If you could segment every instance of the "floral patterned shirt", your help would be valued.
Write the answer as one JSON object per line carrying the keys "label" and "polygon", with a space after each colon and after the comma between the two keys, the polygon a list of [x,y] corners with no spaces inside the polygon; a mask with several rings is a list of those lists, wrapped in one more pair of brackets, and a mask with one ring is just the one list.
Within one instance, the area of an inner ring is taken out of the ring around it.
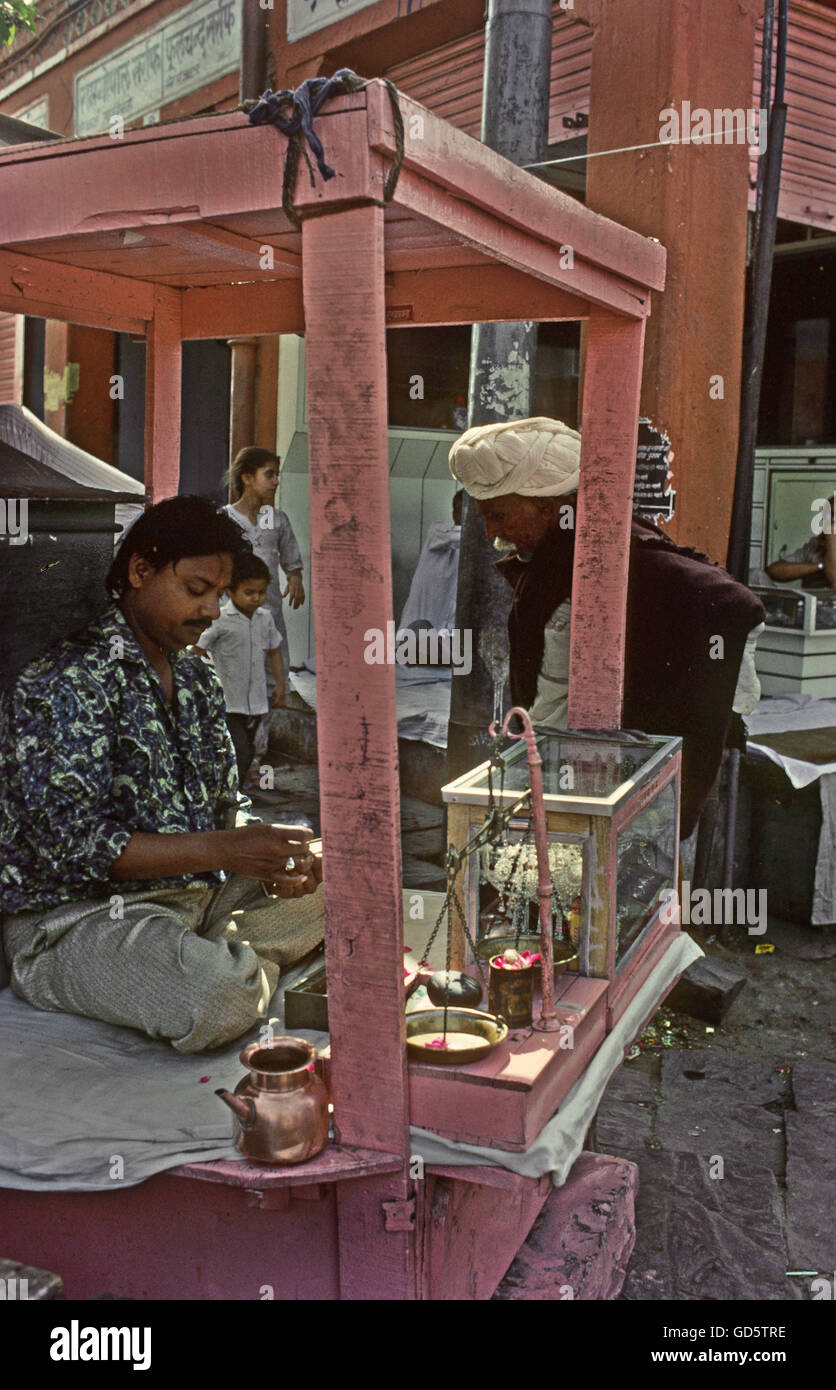
{"label": "floral patterned shirt", "polygon": [[165,879],[115,883],[107,873],[134,833],[206,832],[235,824],[235,811],[249,804],[239,797],[235,753],[225,720],[222,687],[205,661],[185,651],[170,655],[175,701],[168,703],[160,681],[117,605],[112,604],[89,626],[30,663],[0,702],[0,910],[7,913],[50,908],[76,899],[108,897],[113,893],[179,887],[191,882],[220,883],[220,873],[191,874]]}

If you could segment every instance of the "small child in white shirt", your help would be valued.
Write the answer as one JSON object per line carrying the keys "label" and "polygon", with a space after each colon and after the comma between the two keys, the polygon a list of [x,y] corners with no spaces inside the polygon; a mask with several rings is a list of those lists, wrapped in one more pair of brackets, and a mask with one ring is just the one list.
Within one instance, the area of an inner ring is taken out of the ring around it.
{"label": "small child in white shirt", "polygon": [[235,749],[238,766],[239,784],[243,785],[253,758],[255,734],[261,719],[268,710],[268,703],[264,652],[276,685],[269,707],[278,708],[284,704],[285,676],[281,650],[282,640],[270,612],[264,608],[270,577],[269,569],[262,559],[252,554],[240,557],[235,562],[225,604],[218,619],[204,632],[194,650],[201,655],[211,653],[223,687],[227,710],[226,719]]}

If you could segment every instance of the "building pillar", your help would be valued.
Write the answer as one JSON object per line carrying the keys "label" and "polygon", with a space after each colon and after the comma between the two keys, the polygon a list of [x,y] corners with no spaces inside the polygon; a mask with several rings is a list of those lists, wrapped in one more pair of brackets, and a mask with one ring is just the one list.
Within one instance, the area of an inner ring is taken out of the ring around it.
{"label": "building pillar", "polygon": [[229,448],[231,461],[241,448],[251,445],[255,442],[256,424],[256,387],[258,356],[258,337],[242,337],[228,340],[231,352]]}
{"label": "building pillar", "polygon": [[[661,242],[668,250],[666,291],[654,298],[646,338],[640,412],[671,437],[676,514],[666,529],[678,541],[694,545],[722,562],[726,553],[737,454],[749,179],[748,142],[744,134],[741,142],[706,144],[684,142],[589,158],[587,169],[587,206]],[[591,75],[589,154],[660,141],[672,108],[677,114],[681,136],[688,136],[698,107],[709,111],[715,128],[714,112],[748,110],[752,105],[755,28],[761,6],[717,0],[665,4],[662,20],[659,7],[640,0],[579,0],[577,14],[595,25]]]}
{"label": "building pillar", "polygon": [[182,353],[180,292],[160,286],[155,291],[154,316],[148,325],[146,355],[145,466],[145,485],[153,504],[178,494],[180,466]]}

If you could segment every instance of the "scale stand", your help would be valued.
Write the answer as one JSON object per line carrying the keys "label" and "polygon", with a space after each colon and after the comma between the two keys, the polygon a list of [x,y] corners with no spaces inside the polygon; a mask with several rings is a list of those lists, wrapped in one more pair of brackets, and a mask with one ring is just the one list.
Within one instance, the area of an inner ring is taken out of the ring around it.
{"label": "scale stand", "polygon": [[[546,818],[542,782],[542,760],[539,753],[532,723],[527,712],[520,707],[512,707],[505,716],[501,728],[501,733],[512,739],[525,738],[527,746],[526,756],[530,772],[531,794],[531,810],[538,867],[538,892],[542,964],[542,990],[540,1018],[531,1024],[535,1030],[549,1032],[559,1031],[563,1025],[557,1015],[554,1003],[554,962],[552,938],[552,888],[548,852]],[[516,715],[523,724],[523,732],[519,734],[509,733],[508,726],[510,719]],[[493,738],[498,738],[497,725],[494,721],[488,731]]]}

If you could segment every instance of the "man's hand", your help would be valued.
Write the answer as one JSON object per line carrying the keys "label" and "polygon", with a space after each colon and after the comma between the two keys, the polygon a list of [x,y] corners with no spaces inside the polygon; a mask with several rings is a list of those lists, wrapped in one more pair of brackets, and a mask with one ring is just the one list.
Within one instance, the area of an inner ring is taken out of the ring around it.
{"label": "man's hand", "polygon": [[111,867],[109,877],[114,881],[172,877],[181,874],[223,870],[262,881],[269,891],[284,897],[298,897],[314,892],[322,879],[321,841],[311,843],[313,832],[304,827],[252,824],[233,829],[205,832],[168,834],[136,833]]}
{"label": "man's hand", "polygon": [[313,832],[303,827],[290,826],[273,826],[252,824],[227,832],[224,858],[221,867],[230,872],[262,880],[270,891],[279,893],[282,897],[299,896],[314,891],[319,881],[315,876],[315,856],[308,851]]}
{"label": "man's hand", "polygon": [[299,877],[301,882],[290,883],[290,875],[286,874],[284,879],[265,881],[264,885],[268,892],[273,893],[283,898],[291,897],[296,898],[315,892],[322,880],[322,849],[321,840],[308,841],[307,848],[308,852],[303,858],[295,861],[295,868],[300,870]]}
{"label": "man's hand", "polygon": [[283,598],[288,597],[290,607],[295,610],[305,603],[305,592],[300,569],[287,574],[287,585],[282,594]]}
{"label": "man's hand", "polygon": [[283,708],[285,704],[285,695],[284,690],[276,686],[270,701],[270,709]]}

